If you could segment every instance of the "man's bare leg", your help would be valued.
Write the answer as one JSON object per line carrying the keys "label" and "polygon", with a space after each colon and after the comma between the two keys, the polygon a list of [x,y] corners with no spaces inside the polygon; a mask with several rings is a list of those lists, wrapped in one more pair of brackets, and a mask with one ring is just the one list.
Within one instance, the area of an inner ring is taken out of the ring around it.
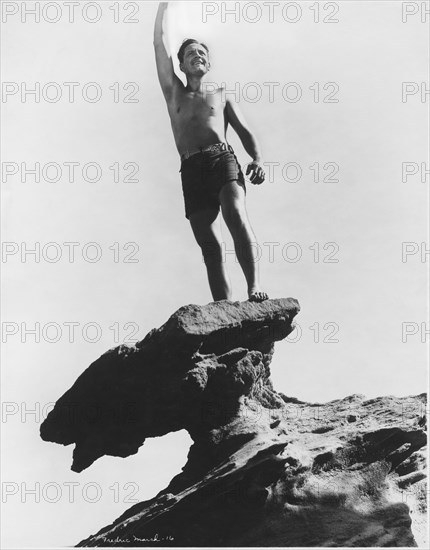
{"label": "man's bare leg", "polygon": [[194,213],[190,215],[190,221],[193,232],[197,242],[201,248],[208,275],[209,284],[214,301],[226,299],[231,301],[231,287],[223,259],[221,241],[222,243],[220,220],[217,209],[206,209]]}
{"label": "man's bare leg", "polygon": [[248,287],[248,296],[250,301],[262,301],[268,299],[267,293],[261,290],[259,279],[259,274],[258,263],[255,259],[252,244],[257,244],[256,238],[249,221],[245,204],[245,190],[235,181],[230,181],[223,186],[219,195],[223,217],[232,236],[234,243],[236,254],[246,279]]}

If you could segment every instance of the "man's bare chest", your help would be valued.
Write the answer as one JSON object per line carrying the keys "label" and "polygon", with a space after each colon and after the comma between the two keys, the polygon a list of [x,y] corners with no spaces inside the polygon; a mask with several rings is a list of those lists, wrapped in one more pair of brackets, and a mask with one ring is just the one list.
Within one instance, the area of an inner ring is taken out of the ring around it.
{"label": "man's bare chest", "polygon": [[181,93],[176,96],[173,101],[170,110],[171,117],[178,123],[195,120],[206,120],[211,118],[215,119],[224,117],[225,104],[222,100],[220,93],[191,93]]}

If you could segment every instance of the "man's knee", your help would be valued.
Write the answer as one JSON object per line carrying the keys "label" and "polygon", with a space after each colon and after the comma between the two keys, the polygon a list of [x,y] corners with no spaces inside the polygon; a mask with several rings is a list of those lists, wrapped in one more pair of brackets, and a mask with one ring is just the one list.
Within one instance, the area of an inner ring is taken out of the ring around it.
{"label": "man's knee", "polygon": [[196,213],[190,217],[190,221],[194,234],[196,240],[201,249],[205,263],[220,263],[222,260],[222,249],[220,239],[219,227],[216,221],[218,216],[219,210],[215,209],[201,211]]}
{"label": "man's knee", "polygon": [[203,258],[206,264],[218,264],[222,262],[222,247],[220,242],[216,240],[200,240],[199,244],[202,251]]}
{"label": "man's knee", "polygon": [[247,221],[247,217],[246,212],[243,206],[239,204],[233,204],[224,207],[222,213],[225,221],[229,228],[235,228],[239,229],[246,225]]}

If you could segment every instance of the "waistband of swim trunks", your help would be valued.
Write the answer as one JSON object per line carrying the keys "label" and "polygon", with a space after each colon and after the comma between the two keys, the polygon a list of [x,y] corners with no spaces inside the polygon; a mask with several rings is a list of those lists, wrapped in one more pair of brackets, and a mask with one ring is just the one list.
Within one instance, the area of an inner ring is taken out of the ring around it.
{"label": "waistband of swim trunks", "polygon": [[232,153],[234,153],[233,149],[230,144],[223,142],[212,144],[206,147],[202,147],[196,150],[192,151],[188,151],[188,150],[181,155],[181,161],[185,160],[196,154],[206,152],[224,151],[227,150]]}

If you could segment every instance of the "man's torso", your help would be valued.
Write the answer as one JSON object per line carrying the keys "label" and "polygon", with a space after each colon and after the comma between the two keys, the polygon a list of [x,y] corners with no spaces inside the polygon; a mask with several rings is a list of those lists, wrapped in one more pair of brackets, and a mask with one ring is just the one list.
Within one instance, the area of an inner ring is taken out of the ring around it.
{"label": "man's torso", "polygon": [[194,151],[200,148],[219,142],[225,141],[225,134],[227,126],[226,104],[223,90],[221,88],[215,91],[201,92],[188,92],[182,84],[174,88],[171,98],[167,102],[173,132],[177,148],[180,155],[187,151]]}

